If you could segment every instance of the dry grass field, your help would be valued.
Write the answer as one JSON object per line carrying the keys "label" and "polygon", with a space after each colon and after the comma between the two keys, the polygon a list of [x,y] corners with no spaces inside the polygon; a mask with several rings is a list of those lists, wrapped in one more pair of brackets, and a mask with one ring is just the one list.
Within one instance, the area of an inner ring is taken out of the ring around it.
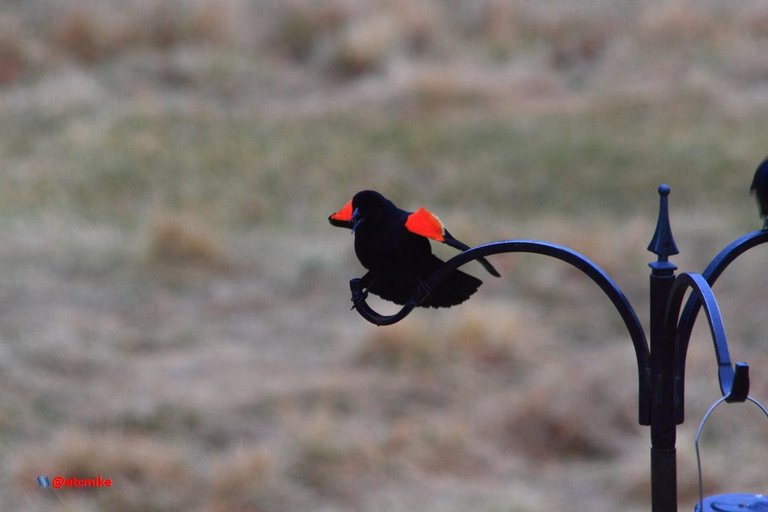
{"label": "dry grass field", "polygon": [[[763,225],[748,190],[754,169],[768,151],[768,14],[762,1],[600,0],[443,0],[135,0],[11,0],[0,7],[0,509],[25,511],[418,512],[648,511],[650,507],[649,431],[637,423],[637,380],[632,345],[610,303],[590,281],[562,263],[527,254],[494,257],[503,278],[489,278],[471,301],[453,309],[416,311],[396,326],[375,328],[350,309],[348,279],[362,274],[348,234],[325,220],[360,188],[375,188],[410,210],[428,204],[469,245],[500,239],[537,238],[573,247],[600,265],[621,285],[643,321],[647,322],[649,242],[655,225],[660,182],[671,185],[671,220],[680,254],[672,259],[684,271],[699,271],[730,241]],[[714,416],[703,439],[705,492],[768,492],[768,423],[748,406],[730,405]],[[751,362],[753,396],[768,401],[768,313],[765,247],[743,255],[716,285],[734,359]],[[715,361],[706,325],[696,326],[689,356],[686,423],[678,430],[680,508],[691,511],[698,494],[693,438],[698,421],[718,393]],[[112,488],[51,490],[38,487],[37,475],[112,479]]]}

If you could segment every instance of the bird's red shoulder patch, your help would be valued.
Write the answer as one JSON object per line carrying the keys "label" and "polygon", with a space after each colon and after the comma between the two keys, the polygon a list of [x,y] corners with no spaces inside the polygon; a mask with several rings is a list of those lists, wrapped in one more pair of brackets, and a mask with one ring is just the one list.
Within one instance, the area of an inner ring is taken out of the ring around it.
{"label": "bird's red shoulder patch", "polygon": [[330,219],[336,221],[348,222],[352,220],[353,212],[352,200],[349,200],[340,210],[334,213],[330,217]]}
{"label": "bird's red shoulder patch", "polygon": [[415,234],[441,242],[445,242],[444,231],[444,226],[438,217],[424,208],[420,208],[408,216],[405,223],[406,229]]}

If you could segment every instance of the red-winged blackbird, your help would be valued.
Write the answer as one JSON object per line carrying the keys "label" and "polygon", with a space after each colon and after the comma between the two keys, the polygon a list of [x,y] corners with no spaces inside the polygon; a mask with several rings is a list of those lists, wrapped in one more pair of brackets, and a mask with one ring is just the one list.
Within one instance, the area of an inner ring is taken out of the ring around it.
{"label": "red-winged blackbird", "polygon": [[[469,249],[467,245],[455,239],[436,216],[424,208],[411,212],[400,209],[378,192],[367,190],[357,193],[343,208],[328,218],[333,226],[351,228],[355,236],[355,252],[360,262],[368,271],[362,279],[364,289],[394,303],[402,305],[406,303],[429,275],[445,262],[432,254],[429,239],[436,240],[463,251]],[[429,290],[425,300],[419,305],[423,307],[449,307],[463,302],[477,290],[483,281],[456,269],[435,287]],[[497,277],[501,276],[488,261],[482,258],[478,260],[488,272]]]}
{"label": "red-winged blackbird", "polygon": [[763,229],[768,229],[768,158],[766,158],[758,167],[755,172],[753,181],[751,185],[750,192],[755,192],[761,216],[765,219]]}

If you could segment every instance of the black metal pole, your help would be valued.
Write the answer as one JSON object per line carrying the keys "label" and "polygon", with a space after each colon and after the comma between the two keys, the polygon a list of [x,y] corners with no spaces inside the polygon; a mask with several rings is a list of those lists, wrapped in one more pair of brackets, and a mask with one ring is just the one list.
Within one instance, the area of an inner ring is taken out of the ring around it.
{"label": "black metal pole", "polygon": [[668,261],[668,257],[678,253],[671,231],[668,212],[668,197],[670,190],[667,185],[661,185],[658,190],[660,197],[659,215],[656,230],[648,249],[658,256],[657,261],[650,263],[650,353],[651,379],[651,492],[652,512],[677,512],[676,453],[676,431],[674,393],[674,367],[675,357],[673,332],[667,332],[665,328],[665,319],[670,292],[675,280],[676,265]]}
{"label": "black metal pole", "polygon": [[[668,257],[679,253],[670,227],[668,204],[669,186],[661,185],[658,190],[660,203],[657,227],[647,250],[657,255],[657,260],[650,263],[650,349],[637,315],[619,287],[601,268],[584,256],[564,246],[536,240],[508,240],[484,244],[467,250],[449,260],[426,279],[426,287],[414,291],[413,297],[395,315],[380,315],[366,303],[367,293],[360,278],[350,280],[353,306],[362,317],[377,325],[389,325],[404,319],[423,299],[424,289],[434,288],[448,273],[473,260],[495,254],[519,252],[546,255],[571,264],[592,279],[608,297],[622,317],[633,342],[637,359],[639,383],[639,424],[651,426],[651,492],[652,512],[677,512],[676,427],[683,419],[683,381],[688,340],[699,307],[703,307],[707,315],[714,344],[721,390],[728,401],[743,401],[748,398],[749,386],[748,364],[742,363],[731,365],[723,323],[711,286],[725,267],[740,254],[753,246],[768,242],[768,233],[757,232],[739,239],[719,254],[702,275],[691,273],[676,274],[677,267]],[[683,299],[688,288],[692,290],[684,312],[680,315]]]}

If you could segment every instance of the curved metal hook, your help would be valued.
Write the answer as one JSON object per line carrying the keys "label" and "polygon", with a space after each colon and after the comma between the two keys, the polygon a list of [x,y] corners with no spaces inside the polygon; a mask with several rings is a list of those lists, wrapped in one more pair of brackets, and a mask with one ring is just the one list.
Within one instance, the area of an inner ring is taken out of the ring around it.
{"label": "curved metal hook", "polygon": [[[749,387],[748,365],[744,363],[737,363],[735,370],[730,360],[726,333],[718,305],[709,283],[702,275],[695,273],[680,273],[674,281],[670,294],[665,321],[665,332],[668,337],[674,337],[665,344],[673,349],[678,355],[681,337],[677,327],[684,294],[690,287],[692,291],[692,296],[704,307],[713,341],[718,367],[719,382],[722,395],[730,402],[744,401],[748,395]],[[675,385],[676,420],[678,424],[683,422],[683,411],[684,397],[682,393],[683,385]],[[678,382],[683,376],[675,371],[675,378]]]}
{"label": "curved metal hook", "polygon": [[[710,287],[714,286],[715,282],[730,264],[743,253],[754,247],[768,242],[768,230],[758,230],[747,234],[735,240],[719,252],[702,273]],[[676,358],[676,393],[679,397],[684,395],[684,376],[688,346],[694,325],[702,303],[696,295],[691,295],[687,301],[678,324],[678,340]],[[678,409],[678,418],[681,423],[684,410],[681,403]]]}
{"label": "curved metal hook", "polygon": [[[453,257],[426,279],[426,288],[434,288],[446,275],[472,260],[496,254],[519,252],[538,254],[549,256],[571,264],[592,279],[608,297],[621,316],[633,342],[638,366],[639,380],[639,424],[650,425],[650,359],[648,346],[643,328],[633,308],[617,284],[600,267],[584,256],[570,248],[544,241],[530,240],[506,240],[484,244],[467,250]],[[368,305],[360,281],[353,279],[350,284],[355,309],[367,320],[377,325],[389,325],[397,322],[409,314],[423,299],[422,292],[418,291],[402,308],[399,312],[389,316],[380,315]]]}
{"label": "curved metal hook", "polygon": [[400,311],[392,315],[382,315],[377,312],[367,304],[366,297],[367,293],[363,289],[362,280],[359,278],[352,278],[349,283],[352,295],[353,309],[357,310],[361,316],[370,322],[378,326],[394,324],[407,316],[418,304],[422,300],[411,299],[402,307]]}
{"label": "curved metal hook", "polygon": [[[711,288],[727,267],[739,256],[748,250],[758,245],[768,242],[768,230],[759,230],[748,234],[734,241],[718,253],[702,273]],[[692,296],[688,299],[678,326],[681,344],[679,348],[683,351],[677,355],[683,357],[679,360],[684,365],[688,342],[701,304],[696,296]]]}

